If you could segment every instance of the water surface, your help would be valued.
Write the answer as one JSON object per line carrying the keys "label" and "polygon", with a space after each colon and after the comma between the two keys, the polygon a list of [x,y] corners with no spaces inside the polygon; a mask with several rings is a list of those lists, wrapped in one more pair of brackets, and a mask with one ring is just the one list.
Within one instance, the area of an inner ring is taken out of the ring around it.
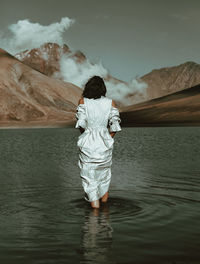
{"label": "water surface", "polygon": [[149,127],[133,128],[128,127],[116,134],[113,153],[112,176],[109,201],[98,210],[91,209],[90,204],[85,201],[78,166],[78,150],[76,144],[80,132],[73,128],[18,129],[0,130],[0,263],[5,264],[83,263],[138,263],[163,263],[167,264],[194,263],[200,263],[200,227],[199,223],[200,215],[200,147],[200,127]]}

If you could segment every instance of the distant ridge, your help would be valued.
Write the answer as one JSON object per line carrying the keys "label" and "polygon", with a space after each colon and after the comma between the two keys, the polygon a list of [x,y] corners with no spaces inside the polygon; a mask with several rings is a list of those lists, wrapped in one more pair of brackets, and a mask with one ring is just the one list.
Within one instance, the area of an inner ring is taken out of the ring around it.
{"label": "distant ridge", "polygon": [[178,125],[200,125],[200,84],[193,87],[162,97],[150,100],[150,101],[122,108],[120,114],[122,121],[122,125],[127,126],[147,126],[151,125],[155,126],[164,125],[164,126],[171,125],[175,126]]}

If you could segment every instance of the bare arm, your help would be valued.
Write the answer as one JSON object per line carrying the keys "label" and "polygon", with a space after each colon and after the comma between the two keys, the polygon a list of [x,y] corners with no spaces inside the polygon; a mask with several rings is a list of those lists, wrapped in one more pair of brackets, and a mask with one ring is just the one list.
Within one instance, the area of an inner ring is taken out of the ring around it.
{"label": "bare arm", "polygon": [[[114,137],[116,133],[117,132],[110,132],[111,137]],[[116,104],[114,100],[112,100],[112,106],[116,107]]]}
{"label": "bare arm", "polygon": [[[83,97],[81,97],[78,102],[78,106],[80,104],[84,104],[84,100]],[[82,135],[82,133],[86,130],[84,128],[80,127],[79,128],[79,129]]]}

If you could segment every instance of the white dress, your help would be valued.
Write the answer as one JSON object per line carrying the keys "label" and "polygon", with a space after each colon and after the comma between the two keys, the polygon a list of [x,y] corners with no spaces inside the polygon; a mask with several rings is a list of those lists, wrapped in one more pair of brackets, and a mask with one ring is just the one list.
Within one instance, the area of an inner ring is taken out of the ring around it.
{"label": "white dress", "polygon": [[84,97],[84,104],[79,104],[77,108],[76,117],[77,121],[75,127],[76,128],[81,127],[85,129],[83,133],[78,137],[77,145],[79,149],[79,156],[78,165],[80,169],[80,176],[82,180],[82,184],[85,194],[85,201],[91,202],[100,199],[109,189],[111,178],[112,152],[113,150],[114,138],[112,138],[109,132],[121,131],[121,127],[120,125],[121,121],[118,108],[112,106],[112,99],[108,98],[102,95],[101,98],[95,99],[91,99]]}

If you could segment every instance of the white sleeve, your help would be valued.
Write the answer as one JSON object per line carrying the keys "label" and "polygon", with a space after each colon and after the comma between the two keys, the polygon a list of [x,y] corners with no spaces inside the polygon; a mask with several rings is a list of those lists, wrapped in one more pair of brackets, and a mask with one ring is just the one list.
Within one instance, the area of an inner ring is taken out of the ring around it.
{"label": "white sleeve", "polygon": [[119,112],[118,108],[115,107],[111,105],[111,109],[109,117],[109,119],[108,123],[110,128],[110,132],[114,132],[121,131],[121,127],[120,125],[121,121]]}
{"label": "white sleeve", "polygon": [[79,104],[77,107],[75,116],[77,120],[75,127],[76,128],[81,128],[79,127],[86,128],[87,123],[85,109],[85,105],[83,104]]}

